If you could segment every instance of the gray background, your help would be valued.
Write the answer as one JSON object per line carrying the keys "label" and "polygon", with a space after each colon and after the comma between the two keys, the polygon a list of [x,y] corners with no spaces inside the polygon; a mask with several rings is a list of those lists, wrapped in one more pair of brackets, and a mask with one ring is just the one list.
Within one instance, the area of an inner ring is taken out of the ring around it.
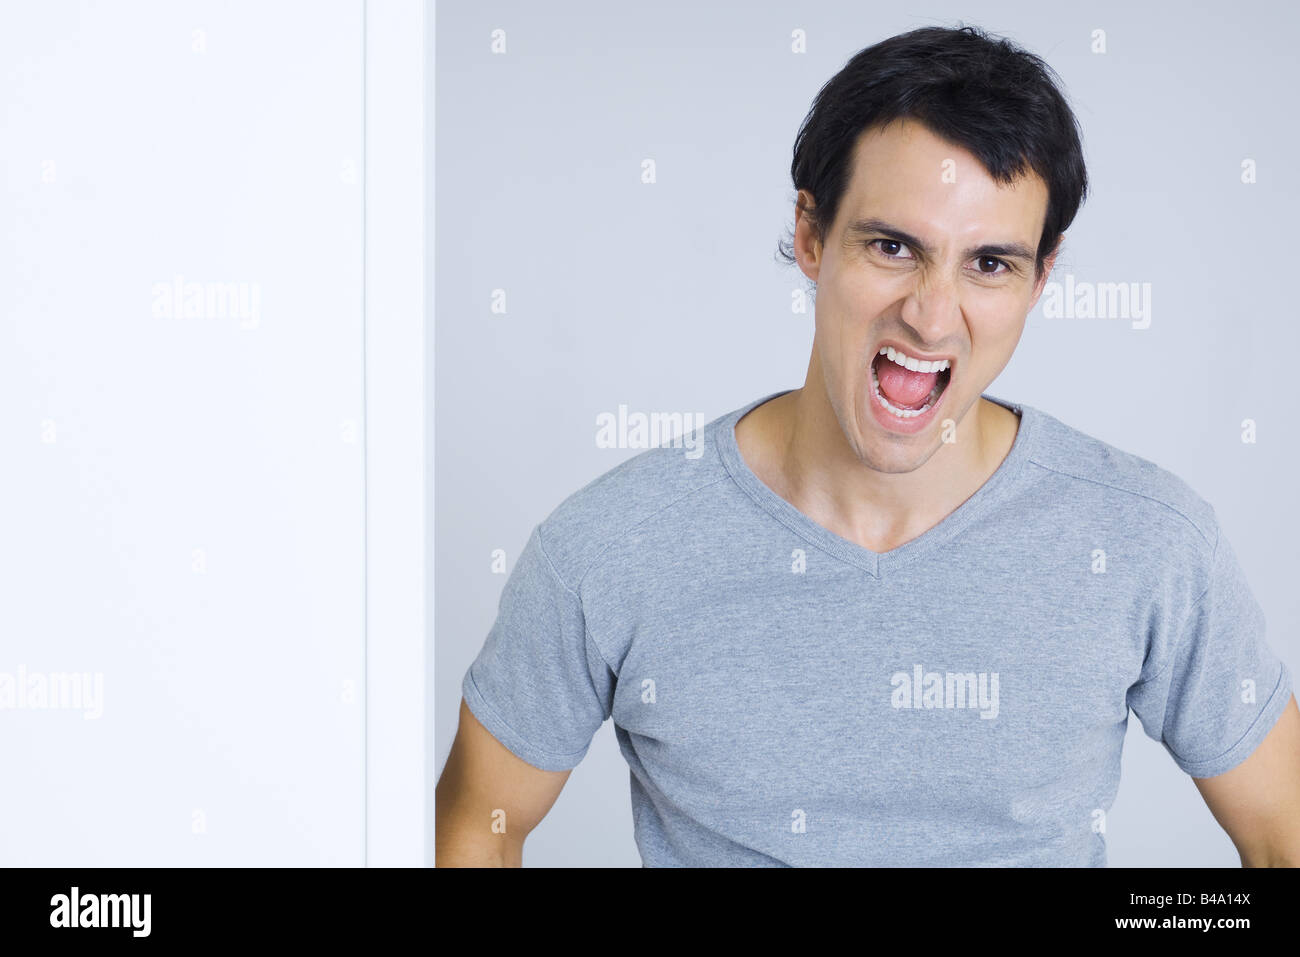
{"label": "gray background", "polygon": [[[915,26],[966,22],[1009,37],[1045,58],[1061,76],[1082,128],[1093,192],[1070,231],[1052,280],[1151,283],[1151,327],[1135,330],[1127,319],[1046,319],[1036,306],[1015,357],[988,392],[1038,407],[1084,431],[1174,471],[1213,504],[1268,617],[1270,645],[1300,674],[1294,623],[1300,611],[1295,483],[1297,407],[1289,364],[1298,351],[1296,305],[1288,296],[1298,143],[1292,101],[1300,76],[1290,46],[1300,20],[1295,8],[1225,11],[1212,4],[1089,3],[1082,11],[1034,2],[985,4],[980,18],[960,4],[889,5],[675,2],[621,7],[595,3],[445,3],[437,6],[436,408],[436,770],[440,773],[456,729],[460,680],[491,626],[505,576],[491,571],[491,552],[501,547],[511,568],[532,527],[570,493],[639,450],[597,448],[595,417],[626,403],[633,411],[700,412],[707,420],[771,392],[802,385],[812,338],[813,314],[791,314],[791,293],[805,285],[801,272],[773,261],[775,244],[791,221],[794,192],[787,176],[794,137],[816,91],[859,49]],[[1131,716],[1120,791],[1106,825],[1110,865],[1238,866],[1238,857],[1187,777]],[[627,770],[607,721],[550,814],[526,841],[525,865],[640,865],[632,834]],[[1239,425],[1247,417],[1258,422],[1258,443],[1242,444]],[[640,182],[645,157],[657,163],[657,184]],[[1245,158],[1257,161],[1257,183],[1240,182]],[[507,314],[490,311],[494,289],[506,290]],[[807,54],[790,52],[795,29],[807,33]],[[1095,29],[1106,31],[1107,53],[1090,52]],[[505,31],[507,53],[490,52],[496,29]]]}

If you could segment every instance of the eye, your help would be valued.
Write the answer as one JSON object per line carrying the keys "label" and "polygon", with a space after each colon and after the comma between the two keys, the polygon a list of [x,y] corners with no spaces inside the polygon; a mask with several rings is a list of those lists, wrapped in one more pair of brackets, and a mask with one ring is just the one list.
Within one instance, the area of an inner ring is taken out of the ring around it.
{"label": "eye", "polygon": [[[1005,261],[995,257],[987,256],[977,257],[977,271],[983,275],[992,276],[1002,275],[1011,270],[1010,264]],[[988,269],[982,268],[988,263],[994,268]],[[996,269],[999,266],[1004,267],[1000,270]]]}
{"label": "eye", "polygon": [[900,241],[884,238],[869,241],[868,246],[873,246],[879,250],[887,259],[907,259],[914,258],[909,255],[904,256],[898,254],[897,250],[907,250],[906,245]]}

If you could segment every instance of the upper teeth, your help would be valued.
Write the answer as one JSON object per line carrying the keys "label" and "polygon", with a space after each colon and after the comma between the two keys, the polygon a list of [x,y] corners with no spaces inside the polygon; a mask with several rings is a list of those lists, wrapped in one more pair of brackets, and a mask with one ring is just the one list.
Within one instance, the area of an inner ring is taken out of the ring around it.
{"label": "upper teeth", "polygon": [[920,360],[902,353],[891,347],[884,347],[880,349],[880,355],[885,355],[890,360],[912,371],[917,371],[925,373],[943,371],[949,367],[949,360],[944,359],[933,361]]}

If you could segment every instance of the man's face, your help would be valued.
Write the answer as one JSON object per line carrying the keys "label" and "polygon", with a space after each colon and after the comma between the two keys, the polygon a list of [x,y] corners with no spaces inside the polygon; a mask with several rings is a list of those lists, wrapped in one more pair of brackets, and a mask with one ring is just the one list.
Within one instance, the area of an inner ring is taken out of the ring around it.
{"label": "man's face", "polygon": [[[915,121],[898,121],[860,136],[846,193],[823,245],[817,243],[810,223],[801,215],[795,232],[802,270],[817,283],[814,349],[830,403],[855,454],[867,466],[882,472],[909,472],[923,465],[942,444],[945,420],[959,423],[1008,362],[1052,264],[1049,259],[1041,279],[1036,278],[1033,260],[1045,219],[1049,191],[1041,179],[1032,173],[1008,187],[998,185],[972,154],[943,140]],[[939,364],[909,370],[908,358]],[[892,348],[903,365],[880,352]]]}

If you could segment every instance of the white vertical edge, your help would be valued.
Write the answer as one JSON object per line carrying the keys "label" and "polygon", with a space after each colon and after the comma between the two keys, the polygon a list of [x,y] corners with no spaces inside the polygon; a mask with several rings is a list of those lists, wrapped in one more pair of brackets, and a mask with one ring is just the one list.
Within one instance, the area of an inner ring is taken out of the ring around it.
{"label": "white vertical edge", "polygon": [[426,440],[424,302],[424,16],[432,14],[420,0],[364,0],[365,367],[366,571],[365,712],[365,859],[367,866],[425,866],[426,817],[433,790],[426,785],[425,724],[425,444]]}
{"label": "white vertical edge", "polygon": [[424,774],[430,790],[430,799],[426,800],[427,824],[424,861],[428,867],[435,864],[435,840],[436,804],[431,795],[435,784],[436,758],[433,742],[436,693],[434,628],[436,601],[434,584],[436,511],[434,506],[436,416],[434,412],[436,375],[435,366],[436,338],[435,306],[436,206],[436,0],[427,0],[425,7],[425,127],[424,131],[426,188],[425,199],[425,307],[426,321],[425,363],[426,415],[425,481],[426,525],[424,530],[427,561],[425,572],[424,593],[427,597],[425,638],[427,651],[425,676],[426,686],[424,725],[427,735]]}

